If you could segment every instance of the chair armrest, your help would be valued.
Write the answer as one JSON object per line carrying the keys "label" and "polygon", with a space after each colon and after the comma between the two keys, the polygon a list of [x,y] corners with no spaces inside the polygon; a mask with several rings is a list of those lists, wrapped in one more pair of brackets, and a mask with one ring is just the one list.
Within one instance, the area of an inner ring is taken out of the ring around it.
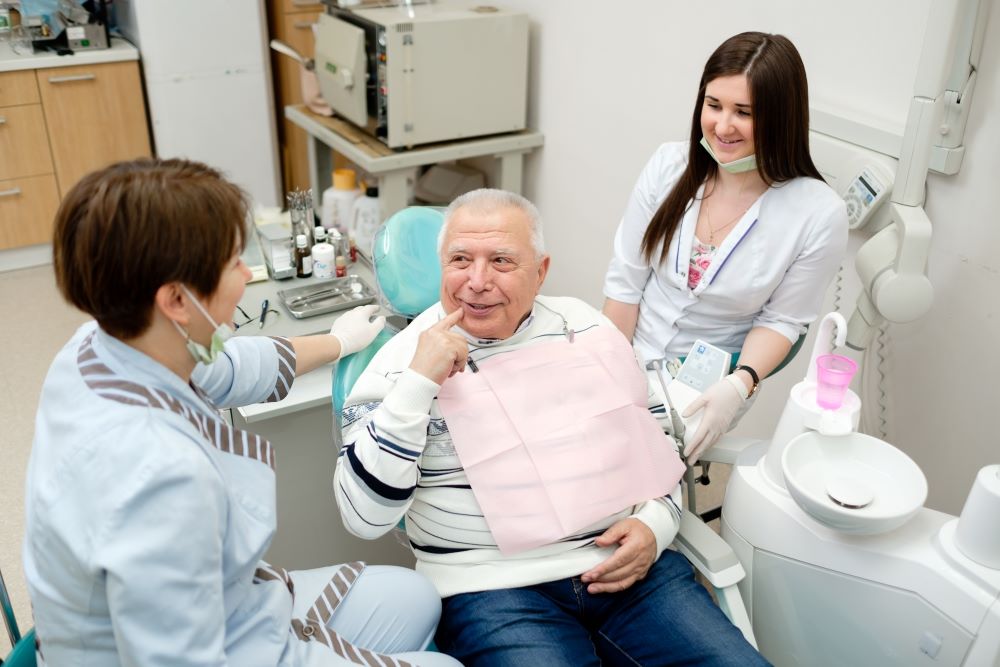
{"label": "chair armrest", "polygon": [[745,572],[731,547],[725,541],[694,514],[685,509],[681,515],[680,529],[675,539],[675,544],[679,550],[715,588],[724,588],[737,583],[745,577]]}

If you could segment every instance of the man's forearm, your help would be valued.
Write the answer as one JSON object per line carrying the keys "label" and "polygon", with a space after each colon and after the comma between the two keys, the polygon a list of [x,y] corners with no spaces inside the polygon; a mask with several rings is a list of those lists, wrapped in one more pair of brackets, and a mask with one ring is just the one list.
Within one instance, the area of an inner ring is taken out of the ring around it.
{"label": "man's forearm", "polygon": [[[405,514],[413,497],[419,477],[418,462],[425,446],[430,405],[438,389],[437,385],[412,372],[403,372],[393,384],[381,377],[362,376],[360,391],[353,392],[343,414],[348,421],[343,432],[344,444],[339,457],[334,479],[335,494],[345,525],[353,533],[368,540],[378,537],[392,529]],[[371,383],[373,391],[367,393],[363,382]]]}

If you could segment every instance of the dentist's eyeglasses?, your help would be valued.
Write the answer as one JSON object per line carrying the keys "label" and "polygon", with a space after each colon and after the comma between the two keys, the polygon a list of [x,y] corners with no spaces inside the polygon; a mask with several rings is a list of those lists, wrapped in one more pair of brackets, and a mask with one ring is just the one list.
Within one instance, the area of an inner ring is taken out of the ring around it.
{"label": "dentist's eyeglasses?", "polygon": [[[260,316],[249,316],[241,306],[237,305],[236,307],[238,314],[234,319],[234,329],[238,330],[253,324],[257,324],[262,329],[267,329],[280,318],[281,312],[272,308],[268,308],[263,326],[259,325]],[[239,319],[241,316],[242,320]]]}

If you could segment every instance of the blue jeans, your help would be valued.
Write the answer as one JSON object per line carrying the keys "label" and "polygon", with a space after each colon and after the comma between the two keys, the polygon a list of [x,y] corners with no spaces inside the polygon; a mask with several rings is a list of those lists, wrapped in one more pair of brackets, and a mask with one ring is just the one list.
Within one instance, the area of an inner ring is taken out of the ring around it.
{"label": "blue jeans", "polygon": [[743,667],[768,664],[733,626],[694,577],[693,568],[681,554],[667,549],[649,571],[645,579],[618,593],[589,594],[579,576],[527,587],[460,594],[445,599],[436,637],[438,648],[469,667],[517,666],[536,667],[619,665],[627,666],[700,665]]}

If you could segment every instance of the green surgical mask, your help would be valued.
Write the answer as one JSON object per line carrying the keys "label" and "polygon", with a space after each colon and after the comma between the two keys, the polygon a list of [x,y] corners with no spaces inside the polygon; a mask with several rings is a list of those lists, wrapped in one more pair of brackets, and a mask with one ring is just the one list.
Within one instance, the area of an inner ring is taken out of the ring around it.
{"label": "green surgical mask", "polygon": [[758,169],[755,153],[750,155],[727,163],[722,163],[712,149],[704,135],[699,143],[717,163],[719,167],[732,174],[739,174]]}
{"label": "green surgical mask", "polygon": [[217,360],[219,354],[223,349],[225,341],[234,336],[234,331],[231,326],[224,324],[217,324],[200,302],[184,285],[180,286],[202,314],[215,328],[212,335],[209,349],[192,339],[187,331],[176,322],[172,322],[176,329],[185,337],[187,350],[197,363],[210,364]]}

